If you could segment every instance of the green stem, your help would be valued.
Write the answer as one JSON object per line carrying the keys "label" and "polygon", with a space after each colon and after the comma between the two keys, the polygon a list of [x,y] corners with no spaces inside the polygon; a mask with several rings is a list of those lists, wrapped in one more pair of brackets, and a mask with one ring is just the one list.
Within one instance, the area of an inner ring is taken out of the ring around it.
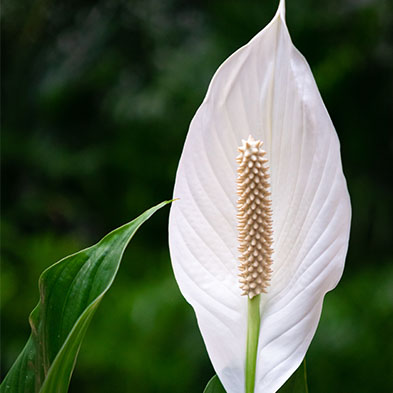
{"label": "green stem", "polygon": [[303,361],[304,375],[304,379],[305,393],[308,393],[309,392],[308,387],[307,376],[306,359],[305,357]]}
{"label": "green stem", "polygon": [[246,360],[245,369],[245,393],[254,393],[255,383],[256,366],[258,343],[260,327],[260,295],[258,295],[248,300],[248,311],[247,334]]}

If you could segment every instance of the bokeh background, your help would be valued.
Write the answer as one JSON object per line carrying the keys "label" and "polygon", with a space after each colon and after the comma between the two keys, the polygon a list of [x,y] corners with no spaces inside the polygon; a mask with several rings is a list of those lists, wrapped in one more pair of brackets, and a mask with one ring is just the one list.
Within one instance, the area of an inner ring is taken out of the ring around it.
{"label": "bokeh background", "polygon": [[[94,243],[109,231],[132,219],[152,205],[171,197],[177,164],[190,120],[203,98],[212,75],[224,59],[254,36],[274,15],[278,1],[224,0],[199,1],[183,0],[9,0],[2,3],[2,168],[1,373],[3,377],[30,335],[27,316],[38,300],[37,281],[42,270],[62,257]],[[352,232],[345,273],[337,289],[327,295],[320,325],[307,355],[310,393],[391,393],[393,389],[393,269],[392,245],[393,201],[392,173],[393,75],[393,3],[387,0],[287,0],[287,19],[293,41],[308,60],[341,140],[343,164],[353,204]],[[201,393],[213,371],[198,330],[193,312],[181,296],[171,270],[167,242],[167,210],[163,209],[142,227],[127,251],[117,278],[94,318],[82,347],[69,392],[162,392]]]}

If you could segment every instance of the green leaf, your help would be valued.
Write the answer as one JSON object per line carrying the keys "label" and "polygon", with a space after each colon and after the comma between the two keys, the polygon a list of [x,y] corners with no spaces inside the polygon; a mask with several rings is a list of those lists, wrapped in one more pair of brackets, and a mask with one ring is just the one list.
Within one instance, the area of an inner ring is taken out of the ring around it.
{"label": "green leaf", "polygon": [[216,374],[209,380],[209,381],[204,390],[203,393],[225,393],[225,390]]}
{"label": "green leaf", "polygon": [[278,393],[308,393],[307,377],[306,364],[306,360],[304,359],[300,366],[295,372],[287,381],[278,391]]}
{"label": "green leaf", "polygon": [[63,259],[53,265],[44,271],[39,280],[40,301],[30,316],[31,335],[26,345],[5,378],[0,387],[0,393],[63,393],[67,392],[71,376],[82,341],[93,315],[104,295],[110,287],[117,273],[125,248],[139,227],[158,210],[171,201],[166,201],[148,210],[131,222],[111,232],[95,245]]}
{"label": "green leaf", "polygon": [[[307,378],[306,367],[306,363],[305,358],[302,363],[292,376],[288,380],[281,388],[277,393],[308,393]],[[225,390],[216,374],[209,381],[203,392],[204,393],[225,393]]]}

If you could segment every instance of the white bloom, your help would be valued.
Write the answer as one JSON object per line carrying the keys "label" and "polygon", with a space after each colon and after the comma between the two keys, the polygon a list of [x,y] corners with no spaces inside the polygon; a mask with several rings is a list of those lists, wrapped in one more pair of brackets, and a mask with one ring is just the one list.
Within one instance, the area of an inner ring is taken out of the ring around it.
{"label": "white bloom", "polygon": [[243,296],[239,284],[239,265],[236,180],[238,146],[251,135],[257,140],[263,141],[270,172],[271,200],[273,235],[270,285],[260,296],[261,321],[256,373],[255,393],[272,393],[278,390],[301,363],[317,327],[325,293],[335,287],[342,274],[348,242],[351,211],[349,197],[341,166],[339,141],[319,93],[308,64],[292,43],[285,22],[284,1],[281,1],[278,11],[266,28],[224,62],[213,77],[206,96],[191,123],[178,169],[174,194],[179,200],[172,204],[169,224],[170,250],[175,275],[182,293],[195,310],[199,326],[214,368],[228,393],[244,392],[244,373],[247,327],[247,296]]}

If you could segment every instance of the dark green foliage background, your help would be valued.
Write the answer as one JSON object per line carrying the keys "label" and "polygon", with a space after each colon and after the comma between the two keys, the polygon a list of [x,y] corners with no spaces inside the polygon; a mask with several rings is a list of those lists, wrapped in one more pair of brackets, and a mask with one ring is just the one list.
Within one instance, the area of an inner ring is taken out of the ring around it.
{"label": "dark green foliage background", "polygon": [[[38,301],[37,280],[42,270],[62,257],[94,243],[106,233],[135,217],[150,206],[171,197],[176,168],[190,120],[203,98],[212,75],[222,61],[266,25],[275,12],[276,1],[96,0],[53,0],[15,1],[9,0],[2,3],[2,170],[1,373],[3,377],[30,335],[27,316]],[[353,205],[352,235],[345,273],[337,289],[327,295],[321,322],[308,354],[308,369],[310,393],[390,393],[393,389],[393,260],[392,253],[393,191],[392,187],[393,61],[393,5],[389,0],[330,0],[322,2],[307,0],[287,0],[287,19],[294,43],[308,59],[342,143],[342,156]],[[80,354],[70,391],[91,393],[116,392],[201,392],[213,373],[191,309],[181,297],[172,274],[167,245],[167,210],[156,214],[137,234],[126,254],[117,279],[95,316]]]}

